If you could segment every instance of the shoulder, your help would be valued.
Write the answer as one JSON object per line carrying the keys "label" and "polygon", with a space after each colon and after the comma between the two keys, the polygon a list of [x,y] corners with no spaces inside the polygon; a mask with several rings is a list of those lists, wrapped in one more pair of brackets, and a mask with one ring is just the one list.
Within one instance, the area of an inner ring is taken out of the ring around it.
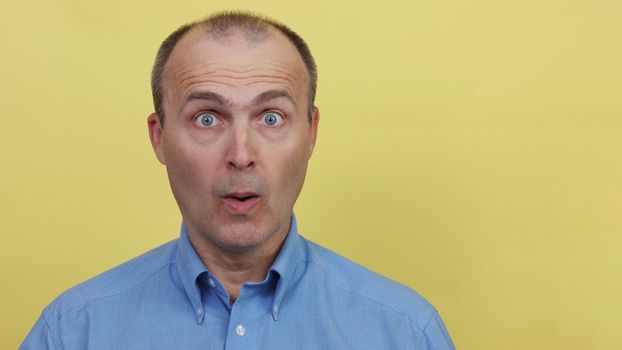
{"label": "shoulder", "polygon": [[412,325],[421,330],[425,329],[428,323],[434,318],[437,313],[434,307],[427,300],[414,290],[404,285],[385,277],[358,264],[309,240],[304,239],[308,266],[314,266],[336,287],[347,293],[355,295],[386,310],[386,312],[400,314],[409,318]]}
{"label": "shoulder", "polygon": [[43,316],[49,320],[57,319],[67,312],[86,305],[96,300],[118,295],[138,287],[151,277],[175,263],[177,248],[177,240],[173,240],[109,270],[75,286],[64,292],[43,310]]}

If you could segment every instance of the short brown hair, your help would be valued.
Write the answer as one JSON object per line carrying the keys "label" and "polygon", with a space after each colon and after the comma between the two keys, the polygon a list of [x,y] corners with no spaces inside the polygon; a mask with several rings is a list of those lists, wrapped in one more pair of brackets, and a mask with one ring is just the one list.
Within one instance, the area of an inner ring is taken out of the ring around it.
{"label": "short brown hair", "polygon": [[176,45],[189,31],[199,27],[217,38],[223,38],[230,35],[236,30],[242,30],[245,36],[252,41],[256,41],[266,36],[269,28],[274,28],[285,36],[293,44],[303,60],[309,75],[308,111],[310,122],[312,117],[317,84],[317,68],[313,57],[307,44],[300,36],[285,25],[274,20],[260,15],[247,12],[235,11],[219,12],[196,22],[184,24],[168,36],[159,47],[152,70],[151,79],[152,93],[155,111],[162,127],[164,126],[164,112],[163,103],[164,89],[162,80],[165,66]]}

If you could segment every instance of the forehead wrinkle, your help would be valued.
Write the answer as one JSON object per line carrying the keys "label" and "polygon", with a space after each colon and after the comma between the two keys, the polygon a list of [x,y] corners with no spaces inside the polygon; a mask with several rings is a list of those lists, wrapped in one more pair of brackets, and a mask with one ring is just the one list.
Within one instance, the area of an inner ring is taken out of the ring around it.
{"label": "forehead wrinkle", "polygon": [[187,84],[187,92],[183,94],[185,96],[187,95],[194,90],[195,90],[206,84],[215,85],[219,85],[227,87],[234,88],[238,86],[237,84],[230,83],[218,81],[214,81],[207,79],[199,79],[192,81]]}
{"label": "forehead wrinkle", "polygon": [[[210,77],[190,77],[183,81],[177,84],[177,91],[185,91],[182,97],[185,98],[196,89],[196,88],[206,84],[215,85],[220,85],[232,88],[243,86],[247,87],[264,84],[280,84],[282,89],[288,92],[289,96],[295,96],[294,90],[292,87],[293,83],[287,77],[275,77],[272,75],[256,75],[251,78],[237,79],[228,75],[214,75]],[[284,80],[289,82],[291,84],[283,83]]]}
{"label": "forehead wrinkle", "polygon": [[272,71],[276,75],[288,76],[290,81],[295,81],[299,76],[307,77],[306,71],[302,72],[299,66],[288,62],[268,61],[259,63],[255,62],[244,64],[237,64],[234,66],[228,62],[208,62],[197,60],[184,62],[182,58],[182,62],[176,63],[174,67],[170,67],[173,74],[172,79],[176,78],[180,81],[185,80],[188,76],[197,75],[208,75],[222,71],[226,72],[232,76],[239,75],[248,75],[255,71],[266,70],[269,75]]}
{"label": "forehead wrinkle", "polygon": [[[200,76],[206,76],[208,79],[213,78],[220,78],[237,80],[252,79],[256,77],[260,78],[265,77],[276,77],[287,81],[294,85],[298,77],[297,75],[292,73],[287,69],[279,65],[273,65],[278,69],[274,69],[274,72],[266,72],[266,69],[262,67],[257,67],[243,70],[228,68],[222,68],[212,64],[208,64],[197,67],[190,67],[176,75],[178,81],[177,86],[183,86],[187,80]],[[256,71],[260,74],[255,74]]]}
{"label": "forehead wrinkle", "polygon": [[260,62],[262,63],[254,62],[246,64],[237,64],[236,67],[232,67],[230,63],[208,62],[199,62],[195,63],[191,62],[186,65],[188,66],[192,66],[191,69],[195,66],[203,66],[214,67],[214,69],[219,69],[233,71],[242,73],[265,68],[276,67],[277,70],[289,71],[290,70],[297,70],[290,64],[273,61]]}
{"label": "forehead wrinkle", "polygon": [[[183,95],[186,96],[195,86],[207,83],[212,84],[223,85],[228,87],[249,86],[266,83],[271,83],[282,84],[284,89],[291,95],[295,95],[292,87],[296,85],[297,76],[285,70],[280,70],[279,74],[266,74],[262,68],[255,68],[243,71],[232,69],[226,69],[224,73],[222,69],[211,69],[205,66],[206,72],[198,72],[194,69],[189,69],[177,75],[177,81],[175,85],[177,91],[188,91]],[[261,74],[247,74],[253,72],[261,72]]]}
{"label": "forehead wrinkle", "polygon": [[206,81],[212,81],[212,79],[218,79],[213,82],[220,82],[225,83],[225,80],[237,81],[239,83],[229,83],[235,86],[238,85],[244,86],[253,85],[257,83],[269,82],[274,83],[283,83],[284,81],[290,83],[284,85],[294,85],[295,83],[291,77],[284,76],[264,75],[257,74],[250,77],[244,77],[242,78],[234,76],[223,74],[219,74],[207,78]]}

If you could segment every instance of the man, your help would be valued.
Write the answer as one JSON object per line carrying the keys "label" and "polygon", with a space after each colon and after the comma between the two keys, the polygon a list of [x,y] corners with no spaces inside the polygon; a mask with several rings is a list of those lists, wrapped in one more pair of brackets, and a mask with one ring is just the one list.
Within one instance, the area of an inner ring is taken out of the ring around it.
{"label": "man", "polygon": [[299,236],[292,210],[301,189],[317,135],[319,112],[315,106],[316,66],[305,42],[287,27],[267,19],[244,13],[223,13],[180,28],[164,41],[156,57],[152,78],[155,113],[148,117],[149,137],[158,160],[166,166],[171,186],[183,218],[181,237],[67,291],[48,306],[22,345],[22,349],[454,349],[437,311],[414,291],[373,273]]}

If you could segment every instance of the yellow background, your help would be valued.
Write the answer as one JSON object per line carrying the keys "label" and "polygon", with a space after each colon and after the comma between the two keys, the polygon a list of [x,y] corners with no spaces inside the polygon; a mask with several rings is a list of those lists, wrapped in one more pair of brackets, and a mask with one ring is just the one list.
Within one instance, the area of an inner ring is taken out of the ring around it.
{"label": "yellow background", "polygon": [[180,220],[163,168],[156,160],[149,145],[145,118],[152,109],[149,86],[150,65],[161,40],[179,25],[220,9],[253,9],[280,19],[306,38],[316,57],[320,72],[318,103],[322,114],[319,138],[305,187],[295,210],[303,235],[417,290],[439,308],[458,349],[622,349],[622,157],[622,4],[616,0],[535,0],[513,1],[480,0],[368,1],[125,1],[35,1],[0,4],[0,199],[0,330],[0,349],[17,348],[44,306],[65,289],[177,236]]}

